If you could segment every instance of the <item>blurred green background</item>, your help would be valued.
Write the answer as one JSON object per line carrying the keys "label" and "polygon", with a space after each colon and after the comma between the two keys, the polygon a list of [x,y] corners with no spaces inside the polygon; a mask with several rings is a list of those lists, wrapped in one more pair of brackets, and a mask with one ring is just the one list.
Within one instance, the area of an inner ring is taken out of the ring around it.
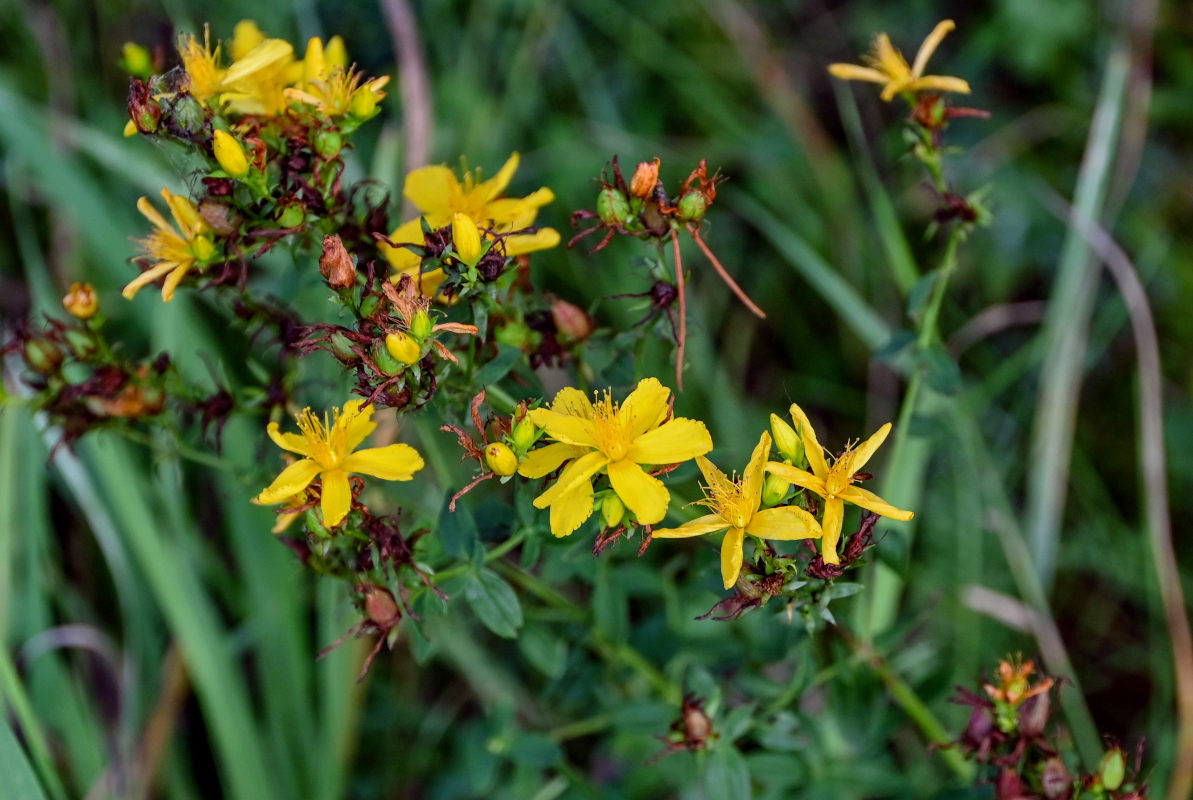
{"label": "blurred green background", "polygon": [[[965,77],[990,118],[955,122],[949,176],[961,194],[983,187],[995,221],[966,242],[941,317],[942,336],[961,371],[913,421],[917,470],[884,478],[915,500],[915,537],[891,527],[879,550],[905,585],[875,646],[957,735],[967,712],[945,701],[955,683],[973,686],[1006,652],[1040,653],[1034,637],[995,616],[1023,610],[1009,596],[1050,612],[1097,730],[1130,744],[1146,735],[1155,788],[1165,787],[1177,740],[1171,643],[1144,521],[1137,357],[1127,309],[1115,284],[1094,268],[1087,332],[1077,303],[1058,293],[1058,266],[1074,230],[1055,215],[1056,197],[1073,198],[1096,106],[1117,111],[1096,217],[1124,249],[1148,292],[1159,340],[1171,517],[1179,533],[1193,514],[1193,328],[1189,225],[1193,22],[1183,5],[1011,0],[952,8],[940,3],[704,2],[646,4],[603,0],[414,3],[432,101],[430,160],[495,169],[516,149],[524,158],[511,193],[549,186],[558,196],[539,219],[568,237],[570,212],[594,206],[599,170],[617,153],[624,167],[660,155],[666,182],[679,183],[701,157],[727,175],[703,234],[722,262],[769,314],[760,322],[735,301],[689,241],[691,362],[677,412],[707,420],[723,466],[742,465],[769,415],[799,401],[831,449],[896,417],[904,383],[889,340],[910,325],[904,299],[916,274],[934,266],[943,242],[923,237],[934,199],[905,149],[898,103],[883,104],[869,86],[834,85],[824,66],[856,59],[882,30],[908,55],[944,14],[957,20],[929,71]],[[517,644],[483,634],[461,603],[427,622],[433,644],[400,641],[360,687],[354,683],[360,651],[348,645],[316,665],[312,656],[355,621],[339,587],[318,584],[268,535],[269,513],[243,503],[259,486],[258,431],[231,423],[226,472],[205,472],[103,435],[48,462],[54,440],[15,407],[0,419],[0,619],[3,698],[35,768],[60,776],[49,796],[278,797],[713,797],[685,752],[646,767],[679,710],[673,687],[721,696],[720,726],[743,730],[730,764],[703,766],[734,776],[744,755],[756,797],[970,796],[887,698],[880,681],[833,637],[811,638],[766,608],[731,623],[692,622],[721,596],[711,550],[655,547],[640,561],[623,545],[594,562],[584,541],[544,542],[553,571],[521,584],[528,624]],[[174,34],[210,24],[213,37],[228,38],[244,7],[217,3],[9,2],[0,7],[5,46],[0,70],[0,312],[6,324],[28,312],[54,311],[71,280],[90,280],[131,353],[169,348],[202,379],[206,364],[236,360],[216,315],[190,296],[164,307],[153,291],[122,302],[134,237],[146,232],[135,198],[186,186],[165,154],[143,140],[122,138],[127,78],[116,64],[126,40],[164,48],[172,64]],[[649,289],[638,242],[624,238],[596,255],[562,248],[535,256],[538,285],[590,310],[601,325],[624,329],[645,314],[645,305],[606,296]],[[295,41],[338,33],[367,73],[398,75],[384,8],[370,3],[258,2],[252,14],[267,34]],[[385,182],[397,197],[407,160],[401,82],[393,81],[381,115],[357,135],[351,174]],[[1072,440],[1037,424],[1042,386],[1054,369],[1048,328],[1078,331],[1080,390],[1057,401],[1076,421]],[[1070,465],[1056,534],[1032,538],[1032,498],[1049,479],[1035,455],[1042,439],[1054,442]],[[1130,42],[1122,91],[1105,103],[1108,63]],[[442,494],[408,492],[412,519],[434,522]],[[663,344],[640,366],[643,374],[671,375]],[[482,536],[494,522],[481,492],[473,502]],[[1177,563],[1193,557],[1187,537],[1176,536]],[[1026,540],[1029,557],[1007,559]]]}

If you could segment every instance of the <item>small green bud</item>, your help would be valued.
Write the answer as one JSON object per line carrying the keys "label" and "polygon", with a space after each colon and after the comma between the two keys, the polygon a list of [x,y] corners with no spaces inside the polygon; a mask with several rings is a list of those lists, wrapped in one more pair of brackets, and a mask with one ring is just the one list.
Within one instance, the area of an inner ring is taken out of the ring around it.
{"label": "small green bud", "polygon": [[395,357],[390,351],[386,342],[382,341],[375,344],[372,350],[372,359],[377,368],[384,374],[389,376],[396,375],[405,369],[406,365]]}
{"label": "small green bud", "polygon": [[1115,746],[1106,752],[1101,760],[1098,772],[1098,777],[1102,785],[1106,790],[1115,791],[1121,787],[1125,779],[1126,762],[1124,753],[1121,748]]}
{"label": "small green bud", "polygon": [[602,520],[607,528],[615,528],[622,523],[625,513],[625,507],[619,496],[614,493],[607,494],[602,502],[601,509]]}
{"label": "small green bud", "polygon": [[352,341],[342,333],[336,332],[329,338],[328,343],[333,354],[342,361],[354,361],[359,358],[353,347]]}
{"label": "small green bud", "polygon": [[386,335],[385,346],[390,355],[402,363],[408,365],[416,363],[421,358],[421,346],[414,338],[403,332],[397,332]]}
{"label": "small green bud", "polygon": [[512,320],[497,328],[495,336],[498,342],[522,349],[526,348],[531,343],[531,330],[522,321]]}
{"label": "small green bud", "polygon": [[790,488],[791,484],[776,475],[767,473],[765,480],[761,499],[764,506],[771,507],[777,505],[785,499]]}
{"label": "small green bud", "polygon": [[90,333],[76,329],[70,329],[65,332],[65,340],[73,355],[78,359],[85,359],[95,353],[97,349],[96,343],[93,337]]}
{"label": "small green bud", "polygon": [[690,191],[682,195],[678,203],[678,209],[680,218],[686,221],[697,221],[703,218],[706,212],[708,205],[708,201],[704,194],[698,191]]}
{"label": "small green bud", "polygon": [[613,187],[607,186],[599,193],[597,201],[597,212],[600,219],[607,225],[618,225],[623,224],[632,216],[629,201],[623,192]]}
{"label": "small green bud", "polygon": [[804,450],[802,440],[793,428],[784,420],[774,413],[770,415],[771,430],[774,443],[777,449],[784,459],[795,465],[801,464],[804,456]]}
{"label": "small green bud", "polygon": [[55,373],[63,362],[63,353],[52,340],[41,338],[27,340],[24,349],[25,359],[30,368],[42,374],[47,375]]}
{"label": "small green bud", "polygon": [[487,445],[485,449],[485,460],[490,469],[496,474],[503,477],[512,475],[517,470],[518,458],[509,446],[501,442],[495,442]]}
{"label": "small green bud", "polygon": [[305,217],[305,213],[301,204],[297,203],[292,203],[284,206],[278,218],[278,223],[280,227],[289,229],[299,227],[303,222]]}
{"label": "small green bud", "polygon": [[515,447],[521,452],[526,452],[535,442],[537,431],[534,423],[527,413],[514,427],[511,433],[510,437]]}
{"label": "small green bud", "polygon": [[360,307],[360,315],[364,318],[369,318],[373,316],[377,310],[380,304],[380,295],[376,294],[369,294],[362,299]]}
{"label": "small green bud", "polygon": [[200,262],[207,262],[216,256],[216,247],[208,236],[200,235],[194,238],[191,243],[191,251],[195,257]]}
{"label": "small green bud", "polygon": [[133,76],[144,79],[149,77],[153,72],[152,58],[149,52],[144,46],[131,42],[126,42],[123,46],[120,64],[124,70]]}
{"label": "small green bud", "polygon": [[426,311],[421,309],[416,311],[409,323],[409,332],[415,339],[421,342],[427,339],[432,332],[433,327],[433,323],[430,317]]}
{"label": "small green bud", "polygon": [[332,158],[339,154],[343,146],[343,138],[341,134],[338,130],[334,129],[325,130],[321,129],[315,133],[313,142],[316,152],[321,156],[325,158]]}

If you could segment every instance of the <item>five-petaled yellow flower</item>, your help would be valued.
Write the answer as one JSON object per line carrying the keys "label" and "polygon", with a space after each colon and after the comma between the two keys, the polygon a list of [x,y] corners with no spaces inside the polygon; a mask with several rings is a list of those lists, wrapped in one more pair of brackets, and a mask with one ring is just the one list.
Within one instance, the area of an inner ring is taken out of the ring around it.
{"label": "five-petaled yellow flower", "polygon": [[829,66],[830,73],[838,78],[883,84],[881,96],[884,101],[889,101],[899,93],[925,90],[970,93],[970,87],[964,79],[948,76],[922,75],[927,63],[946,34],[956,28],[953,20],[944,20],[938,24],[920,46],[913,65],[909,65],[903,56],[891,43],[886,33],[880,33],[875,37],[870,54],[862,57],[867,66],[842,63],[835,63]]}
{"label": "five-petaled yellow flower", "polygon": [[850,447],[829,466],[825,458],[824,452],[807,417],[798,405],[792,404],[790,411],[799,428],[804,445],[805,454],[812,469],[810,473],[787,464],[770,462],[765,466],[768,471],[791,483],[816,493],[826,500],[821,526],[823,531],[821,548],[824,561],[833,564],[839,563],[837,548],[842,528],[844,509],[843,504],[847,501],[880,515],[903,521],[911,520],[913,512],[895,508],[875,494],[852,484],[854,476],[867,462],[889,434],[892,424],[886,423],[867,440],[855,448]]}
{"label": "five-petaled yellow flower", "polygon": [[[416,206],[432,228],[439,228],[453,223],[456,213],[467,215],[480,228],[493,234],[511,234],[531,227],[540,207],[551,202],[555,197],[550,189],[543,187],[523,198],[501,197],[519,164],[519,153],[514,153],[493,178],[482,182],[479,171],[465,174],[462,182],[447,165],[431,165],[414,170],[406,177],[403,195]],[[558,232],[551,228],[540,228],[536,232],[507,235],[504,239],[505,255],[514,256],[557,246],[560,240]],[[416,253],[405,247],[392,248],[382,244],[384,254],[398,274],[407,273],[417,278],[421,259]],[[420,216],[401,224],[389,238],[396,244],[424,244]],[[440,269],[423,274],[420,288],[425,295],[432,295],[445,277]]]}
{"label": "five-petaled yellow flower", "polygon": [[730,589],[737,581],[743,561],[744,534],[772,540],[788,540],[817,538],[821,537],[821,528],[813,516],[802,508],[788,506],[759,510],[764,482],[764,471],[771,446],[771,436],[764,431],[741,480],[736,481],[729,478],[703,456],[697,456],[696,461],[706,481],[705,499],[697,502],[708,507],[712,513],[687,522],[677,528],[654,530],[653,538],[686,538],[728,529],[721,547],[721,569],[725,589]]}
{"label": "five-petaled yellow flower", "polygon": [[328,423],[326,416],[321,420],[307,408],[296,418],[301,434],[282,433],[276,421],[269,424],[268,435],[279,447],[304,457],[287,467],[256,499],[259,503],[271,504],[284,502],[304,492],[317,476],[321,479],[321,507],[324,524],[331,529],[338,526],[351,510],[352,494],[348,478],[349,473],[359,473],[387,480],[410,480],[415,472],[424,466],[424,460],[413,447],[401,443],[353,452],[377,426],[372,419],[374,408],[358,398],[346,403],[342,412],[335,407],[332,423]]}
{"label": "five-petaled yellow flower", "polygon": [[535,508],[550,508],[551,533],[560,538],[573,532],[592,514],[594,504],[592,479],[604,469],[615,492],[643,525],[659,523],[666,514],[671,496],[663,484],[639,465],[666,465],[685,461],[712,450],[712,440],[703,422],[682,418],[667,419],[669,390],[654,378],[647,378],[618,406],[607,393],[594,404],[580,391],[570,387],[559,391],[550,407],[530,410],[530,420],[556,441],[529,453],[517,468],[520,475],[529,478],[542,477],[569,461],[554,484],[534,501]]}
{"label": "five-petaled yellow flower", "polygon": [[170,225],[145,196],[138,199],[137,208],[157,229],[147,237],[136,241],[151,264],[121,292],[129,300],[144,286],[166,276],[162,290],[162,299],[168,302],[181,281],[196,264],[203,264],[215,256],[216,251],[210,235],[210,229],[188,198],[172,193],[164,187],[162,193],[179,228]]}

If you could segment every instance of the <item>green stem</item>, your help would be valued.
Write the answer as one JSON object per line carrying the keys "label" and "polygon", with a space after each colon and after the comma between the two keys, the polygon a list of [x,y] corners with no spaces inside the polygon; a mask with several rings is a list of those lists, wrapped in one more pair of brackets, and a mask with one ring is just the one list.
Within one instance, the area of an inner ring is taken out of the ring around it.
{"label": "green stem", "polygon": [[0,648],[0,695],[8,704],[19,725],[29,751],[30,759],[37,772],[48,795],[55,800],[64,800],[68,796],[58,776],[44,731],[40,725],[37,715],[18,675],[16,667],[5,648]]}

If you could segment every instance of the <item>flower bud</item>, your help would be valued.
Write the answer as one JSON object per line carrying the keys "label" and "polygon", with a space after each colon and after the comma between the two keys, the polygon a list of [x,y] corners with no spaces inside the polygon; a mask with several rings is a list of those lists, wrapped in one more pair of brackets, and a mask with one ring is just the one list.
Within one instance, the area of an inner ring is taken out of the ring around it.
{"label": "flower bud", "polygon": [[[197,137],[205,133],[204,129],[208,124],[205,108],[202,103],[189,94],[179,94],[170,107],[175,125],[181,132],[190,137]],[[140,125],[142,132],[150,132]]]}
{"label": "flower bud", "polygon": [[772,413],[770,416],[771,430],[774,443],[782,457],[789,460],[794,466],[802,463],[804,456],[804,450],[802,440],[793,428],[777,415]]}
{"label": "flower bud", "polygon": [[776,475],[768,473],[765,478],[761,499],[763,505],[769,507],[777,505],[785,499],[790,489],[791,484]]}
{"label": "flower bud", "polygon": [[657,184],[660,164],[660,160],[657,156],[653,162],[640,162],[637,166],[631,180],[630,189],[632,196],[644,199],[650,196]]}
{"label": "flower bud", "polygon": [[518,458],[509,446],[501,442],[494,442],[487,445],[485,449],[485,462],[494,473],[502,477],[512,475],[517,470]]}
{"label": "flower bud", "polygon": [[417,362],[421,356],[421,346],[415,339],[403,332],[395,332],[387,335],[385,341],[386,350],[396,359],[403,364],[409,365]]}
{"label": "flower bud", "polygon": [[632,217],[628,199],[621,191],[608,185],[599,193],[597,201],[597,212],[600,219],[607,225],[622,225]]}
{"label": "flower bud", "polygon": [[336,332],[328,339],[328,345],[333,355],[342,361],[349,362],[355,362],[360,359],[354,348],[352,340],[340,332]]}
{"label": "flower bud", "polygon": [[453,244],[457,257],[464,263],[470,266],[476,264],[482,254],[480,233],[473,219],[468,215],[457,212],[453,216],[452,230]]}
{"label": "flower bud", "polygon": [[1046,800],[1063,800],[1070,797],[1073,790],[1073,778],[1063,761],[1059,757],[1053,756],[1045,762],[1041,773],[1040,782],[1043,795]]}
{"label": "flower bud", "polygon": [[212,147],[217,161],[223,170],[236,179],[243,179],[249,172],[249,164],[244,149],[237,139],[223,130],[214,131]]}
{"label": "flower bud", "polygon": [[355,118],[363,120],[371,117],[376,113],[377,105],[377,99],[372,90],[367,86],[363,86],[356,91],[352,96],[350,102],[350,112]]}
{"label": "flower bud", "polygon": [[1115,791],[1121,787],[1125,779],[1126,761],[1124,752],[1119,746],[1114,746],[1104,754],[1099,766],[1098,777],[1103,788],[1110,791]]}
{"label": "flower bud", "polygon": [[359,587],[364,590],[363,610],[368,621],[379,627],[392,627],[401,617],[400,610],[392,593],[387,589],[373,585]]}
{"label": "flower bud", "polygon": [[420,342],[426,340],[432,332],[433,328],[433,324],[429,315],[425,310],[419,309],[409,321],[409,331],[410,335]]}
{"label": "flower bud", "polygon": [[79,319],[87,319],[93,316],[98,309],[98,299],[94,288],[88,283],[75,282],[70,285],[68,293],[62,299],[63,306],[67,312]]}
{"label": "flower bud", "polygon": [[203,235],[199,235],[194,238],[191,243],[191,251],[198,262],[206,262],[211,260],[216,254],[215,246],[209,237]]}
{"label": "flower bud", "polygon": [[324,235],[322,254],[319,260],[320,273],[333,289],[343,289],[352,287],[356,281],[356,269],[351,257],[347,251],[338,235]]}
{"label": "flower bud", "polygon": [[607,528],[615,528],[622,523],[625,513],[625,507],[619,496],[614,493],[610,493],[603,499],[601,507],[602,520]]}
{"label": "flower bud", "polygon": [[697,221],[703,218],[706,212],[708,205],[708,201],[704,194],[698,191],[690,191],[683,194],[680,198],[678,204],[678,210],[680,218],[686,221]]}
{"label": "flower bud", "polygon": [[345,44],[343,39],[339,34],[331,36],[324,49],[324,57],[326,65],[329,70],[342,69],[348,67],[348,57]]}
{"label": "flower bud", "polygon": [[27,340],[24,347],[24,357],[30,368],[44,375],[50,375],[57,371],[63,360],[63,354],[54,342],[48,339],[40,338]]}
{"label": "flower bud", "polygon": [[340,132],[335,129],[321,129],[315,132],[313,139],[314,148],[319,155],[325,158],[333,158],[341,152],[343,145],[343,138]]}
{"label": "flower bud", "polygon": [[525,349],[531,345],[532,331],[524,322],[514,319],[507,322],[497,328],[494,334],[498,342],[522,349]]}
{"label": "flower bud", "polygon": [[376,343],[373,347],[371,353],[373,363],[382,374],[389,376],[397,375],[405,369],[406,364],[398,359],[391,352],[388,346],[388,341]]}
{"label": "flower bud", "polygon": [[360,316],[363,318],[372,318],[379,308],[381,301],[381,295],[377,294],[367,294],[362,299],[360,305]]}
{"label": "flower bud", "polygon": [[578,306],[562,299],[556,298],[552,300],[550,309],[555,326],[559,333],[574,341],[582,341],[590,335],[593,329],[592,319]]}
{"label": "flower bud", "polygon": [[122,51],[121,66],[128,73],[133,76],[144,79],[149,77],[153,72],[152,58],[149,52],[144,46],[131,42],[126,42],[123,46]]}
{"label": "flower bud", "polygon": [[524,453],[534,444],[537,433],[536,427],[533,422],[527,414],[515,425],[511,433],[510,437],[514,445],[519,451]]}
{"label": "flower bud", "polygon": [[1026,699],[1019,708],[1017,719],[1019,732],[1029,737],[1042,735],[1051,712],[1049,693],[1045,693],[1034,695]]}
{"label": "flower bud", "polygon": [[297,202],[293,202],[283,206],[280,214],[278,217],[278,223],[280,227],[288,229],[299,227],[304,222],[305,216],[305,212],[303,206]]}

